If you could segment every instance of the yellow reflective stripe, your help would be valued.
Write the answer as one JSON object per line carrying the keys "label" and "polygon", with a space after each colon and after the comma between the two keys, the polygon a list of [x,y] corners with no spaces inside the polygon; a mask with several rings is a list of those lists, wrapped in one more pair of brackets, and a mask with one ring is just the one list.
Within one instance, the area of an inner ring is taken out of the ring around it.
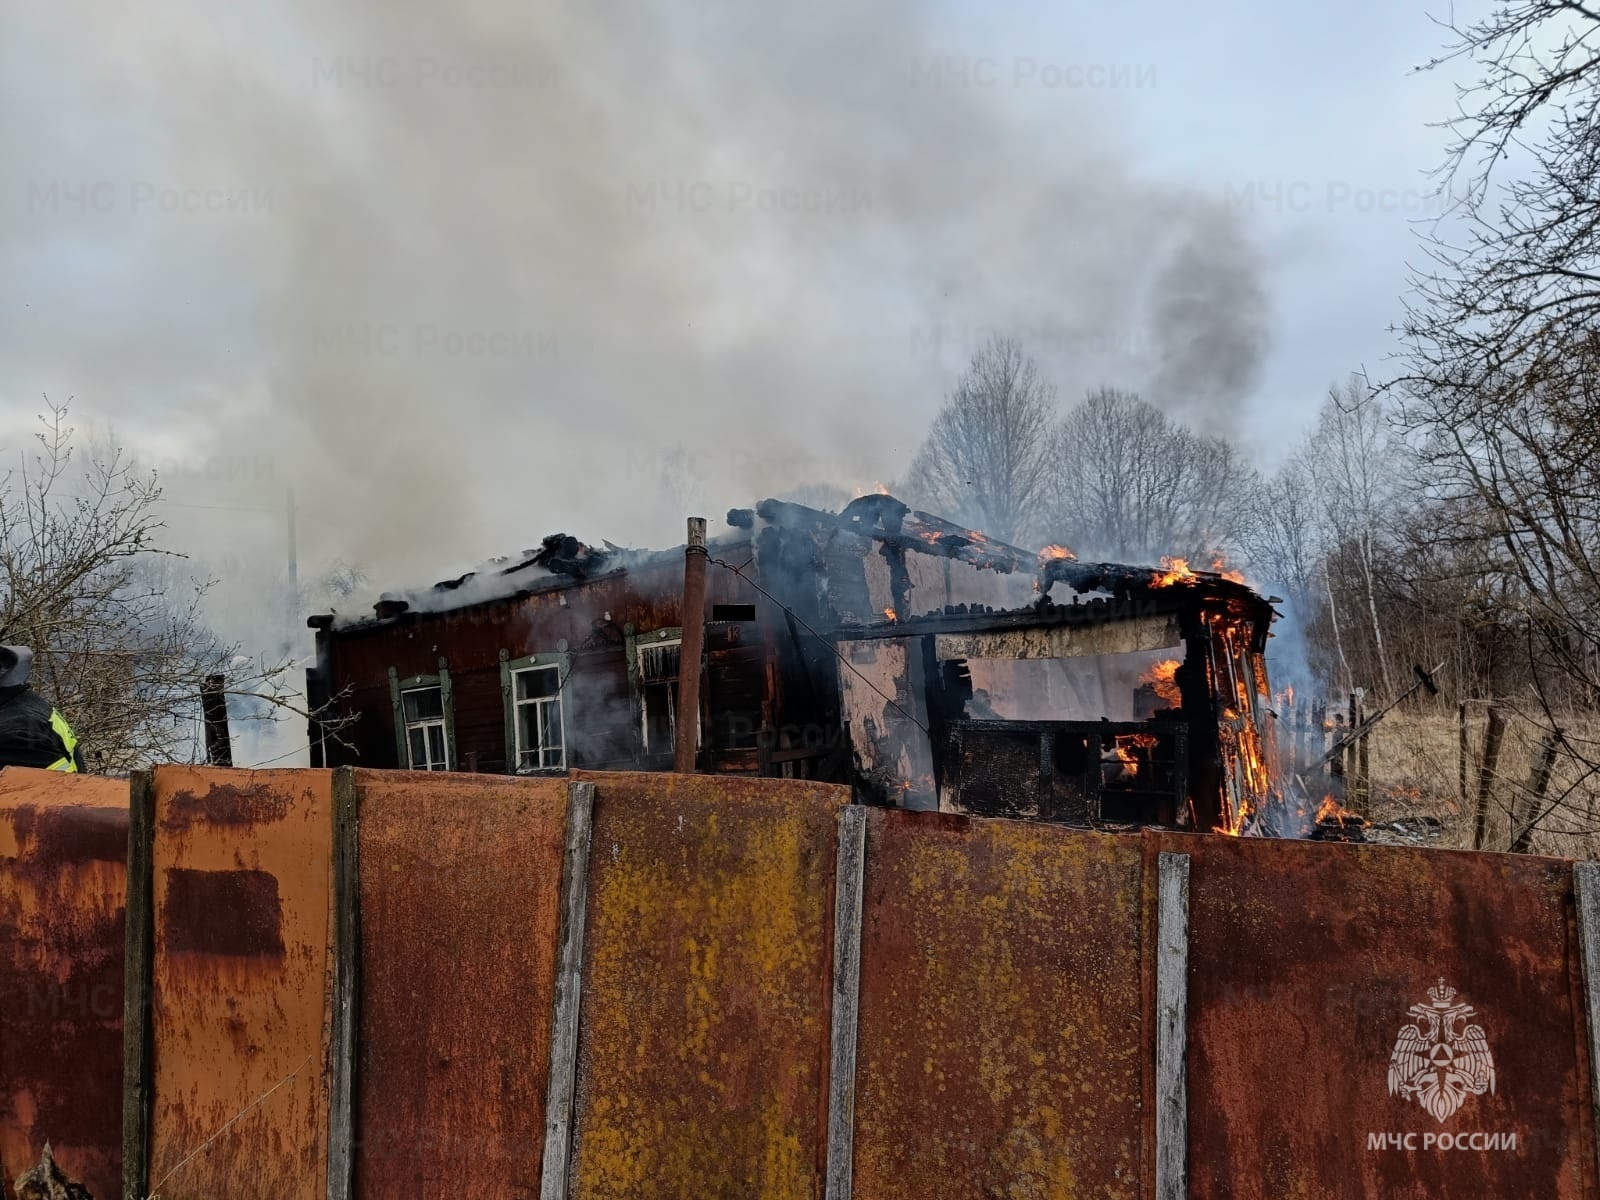
{"label": "yellow reflective stripe", "polygon": [[51,709],[51,727],[61,741],[66,751],[66,755],[45,769],[76,773],[77,769],[74,754],[77,744],[77,739],[70,726],[58,710]]}
{"label": "yellow reflective stripe", "polygon": [[59,711],[53,709],[51,715],[51,724],[53,730],[61,740],[70,758],[76,747],[77,740],[71,728]]}

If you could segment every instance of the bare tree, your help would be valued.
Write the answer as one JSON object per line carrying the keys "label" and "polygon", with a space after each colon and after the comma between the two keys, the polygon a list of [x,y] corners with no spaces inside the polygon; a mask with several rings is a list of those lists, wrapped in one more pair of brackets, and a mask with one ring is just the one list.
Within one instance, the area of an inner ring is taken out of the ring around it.
{"label": "bare tree", "polygon": [[1564,719],[1575,705],[1593,708],[1600,699],[1600,259],[1600,9],[1581,0],[1506,0],[1475,25],[1453,28],[1457,40],[1439,61],[1468,60],[1481,65],[1482,78],[1462,91],[1458,114],[1448,123],[1456,137],[1439,172],[1446,185],[1461,181],[1461,210],[1430,242],[1427,268],[1417,273],[1403,328],[1407,348],[1397,384],[1402,422],[1420,455],[1417,485],[1441,511],[1462,515],[1455,534],[1477,538],[1485,568],[1499,576],[1502,603],[1522,632],[1536,696],[1534,718],[1582,764],[1585,778],[1600,771],[1600,744],[1582,739]]}
{"label": "bare tree", "polygon": [[192,758],[197,752],[198,693],[207,675],[223,674],[237,716],[248,719],[307,713],[297,705],[291,663],[255,661],[214,637],[202,616],[206,583],[185,575],[180,556],[161,547],[157,505],[161,494],[154,475],[140,471],[115,447],[76,456],[66,406],[47,401],[37,448],[0,479],[0,640],[30,645],[35,651],[35,685],[73,724],[92,770],[117,773],[161,759]]}
{"label": "bare tree", "polygon": [[1351,555],[1362,584],[1362,603],[1374,647],[1378,676],[1388,697],[1395,694],[1378,610],[1377,585],[1386,519],[1400,483],[1400,456],[1391,437],[1383,404],[1361,375],[1352,374],[1344,386],[1332,386],[1309,444],[1307,460],[1322,507],[1327,553]]}
{"label": "bare tree", "polygon": [[1036,364],[1017,340],[996,335],[979,348],[940,411],[913,462],[906,482],[909,500],[1008,542],[1032,541],[1039,537],[1050,480],[1050,429],[1054,419],[1055,389],[1038,376]]}
{"label": "bare tree", "polygon": [[1295,612],[1308,612],[1313,594],[1319,586],[1320,538],[1320,504],[1305,455],[1296,455],[1259,484],[1239,532],[1239,542],[1254,576],[1275,587],[1283,588]]}
{"label": "bare tree", "polygon": [[1050,534],[1084,555],[1154,563],[1164,556],[1184,557],[1206,565],[1234,544],[1258,477],[1226,438],[1200,436],[1132,393],[1101,387],[1065,416],[1054,437],[1054,484],[1050,508]]}

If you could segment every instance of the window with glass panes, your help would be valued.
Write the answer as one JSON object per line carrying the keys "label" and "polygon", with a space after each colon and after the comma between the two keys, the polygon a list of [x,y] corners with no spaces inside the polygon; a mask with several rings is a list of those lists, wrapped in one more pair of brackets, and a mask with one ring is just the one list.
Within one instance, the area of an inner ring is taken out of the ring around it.
{"label": "window with glass panes", "polygon": [[564,719],[561,696],[561,668],[551,663],[512,671],[512,698],[515,712],[516,766],[518,770],[560,769],[565,767]]}
{"label": "window with glass panes", "polygon": [[408,749],[409,767],[414,770],[444,771],[449,769],[445,714],[443,704],[442,689],[438,686],[405,690],[400,694]]}

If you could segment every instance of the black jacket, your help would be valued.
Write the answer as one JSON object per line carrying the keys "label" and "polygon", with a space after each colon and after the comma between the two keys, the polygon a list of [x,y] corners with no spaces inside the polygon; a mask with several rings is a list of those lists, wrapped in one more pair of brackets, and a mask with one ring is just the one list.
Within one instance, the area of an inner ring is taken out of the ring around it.
{"label": "black jacket", "polygon": [[[17,766],[47,768],[68,754],[67,750],[51,723],[52,706],[26,685],[0,689],[0,766]],[[79,771],[83,770],[81,748],[74,755]]]}

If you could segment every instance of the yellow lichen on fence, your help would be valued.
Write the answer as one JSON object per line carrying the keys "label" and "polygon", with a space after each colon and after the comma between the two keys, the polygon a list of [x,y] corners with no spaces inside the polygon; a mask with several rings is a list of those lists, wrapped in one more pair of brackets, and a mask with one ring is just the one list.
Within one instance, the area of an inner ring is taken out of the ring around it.
{"label": "yellow lichen on fence", "polygon": [[829,1023],[830,902],[838,810],[847,794],[837,787],[682,776],[594,775],[597,791],[590,879],[572,1195],[581,1198],[744,1196],[812,1200],[820,1193],[821,1133]]}

